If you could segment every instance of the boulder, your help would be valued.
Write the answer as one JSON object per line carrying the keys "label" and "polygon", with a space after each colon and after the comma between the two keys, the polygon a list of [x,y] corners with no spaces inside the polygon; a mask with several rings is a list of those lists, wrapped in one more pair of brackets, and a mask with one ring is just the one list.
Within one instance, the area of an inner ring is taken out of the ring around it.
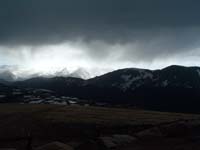
{"label": "boulder", "polygon": [[123,145],[131,143],[137,140],[135,137],[128,135],[124,135],[116,134],[112,136],[114,141],[117,145]]}
{"label": "boulder", "polygon": [[53,142],[48,144],[47,144],[43,146],[37,148],[34,150],[72,150],[74,149],[70,146],[59,142]]}
{"label": "boulder", "polygon": [[157,127],[152,127],[154,128],[146,129],[137,133],[136,134],[135,136],[142,140],[146,140],[157,139],[163,137],[163,135],[159,128]]}
{"label": "boulder", "polygon": [[117,147],[117,143],[116,145],[115,141],[113,137],[100,137],[100,139],[99,137],[100,141],[105,148],[109,149],[116,148]]}
{"label": "boulder", "polygon": [[129,135],[113,134],[115,135],[113,135],[109,137],[108,136],[106,137],[100,137],[100,139],[105,147],[109,149],[115,148],[117,147],[126,145],[131,143],[137,140],[136,138]]}

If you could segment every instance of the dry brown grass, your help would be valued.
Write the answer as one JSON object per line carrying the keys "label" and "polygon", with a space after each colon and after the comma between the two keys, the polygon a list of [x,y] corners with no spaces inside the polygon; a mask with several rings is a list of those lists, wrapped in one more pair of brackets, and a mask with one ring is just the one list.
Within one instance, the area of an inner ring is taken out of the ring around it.
{"label": "dry brown grass", "polygon": [[94,138],[100,135],[116,133],[126,133],[130,134],[153,125],[183,119],[198,119],[200,115],[195,115],[189,114],[160,112],[139,110],[130,109],[114,108],[93,107],[75,106],[47,105],[30,105],[8,104],[0,104],[0,147],[14,145],[18,146],[26,144],[22,141],[18,141],[21,143],[16,143],[11,139],[17,139],[22,137],[26,137],[30,132],[33,139],[33,145],[36,146],[44,144],[53,141],[61,141],[66,142],[76,138],[83,140],[89,138]]}
{"label": "dry brown grass", "polygon": [[35,119],[51,121],[52,122],[75,123],[87,123],[91,124],[93,123],[97,124],[114,125],[121,125],[150,124],[156,124],[165,122],[169,122],[182,119],[196,119],[200,117],[199,115],[188,114],[178,113],[158,112],[154,111],[147,111],[134,109],[112,108],[96,107],[72,106],[50,105],[27,105],[7,104],[2,104],[0,107],[0,116],[14,116],[21,115],[25,117],[30,117]]}

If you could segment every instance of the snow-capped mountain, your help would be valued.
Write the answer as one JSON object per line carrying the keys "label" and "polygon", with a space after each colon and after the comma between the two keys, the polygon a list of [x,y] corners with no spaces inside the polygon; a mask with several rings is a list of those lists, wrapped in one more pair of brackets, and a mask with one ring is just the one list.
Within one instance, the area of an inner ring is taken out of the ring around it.
{"label": "snow-capped mountain", "polygon": [[90,78],[90,74],[84,69],[83,68],[79,68],[73,71],[74,72],[70,72],[65,68],[61,70],[56,72],[51,76],[55,77],[55,76],[70,77],[79,78],[86,79]]}
{"label": "snow-capped mountain", "polygon": [[155,81],[153,71],[149,70],[141,69],[129,68],[131,69],[123,69],[112,72],[95,78],[89,80],[89,84],[95,84],[98,86],[103,87],[107,87],[107,86],[121,89],[122,91],[133,90],[143,85],[149,84],[149,83]]}
{"label": "snow-capped mountain", "polygon": [[74,87],[75,88],[82,88],[82,89],[90,87],[103,89],[102,88],[116,89],[124,93],[129,92],[133,92],[139,89],[144,88],[177,88],[196,89],[200,88],[200,67],[193,67],[171,66],[168,67],[161,70],[152,70],[132,68],[122,69],[118,70],[93,78],[86,80],[80,78],[74,77],[54,77],[50,78],[40,77],[34,78],[19,82],[15,82],[14,84],[37,88],[44,88],[56,90],[58,89],[63,91],[63,90]]}
{"label": "snow-capped mountain", "polygon": [[95,84],[102,87],[109,86],[118,88],[124,91],[133,91],[139,88],[144,87],[152,88],[159,87],[163,87],[167,88],[171,87],[192,88],[200,88],[200,68],[198,67],[190,67],[174,66],[170,66],[161,70],[153,70],[139,69],[131,68],[118,70],[89,80],[89,83]]}
{"label": "snow-capped mountain", "polygon": [[71,77],[59,77],[47,78],[41,77],[29,79],[24,81],[15,82],[11,85],[18,87],[24,88],[45,89],[51,90],[57,93],[57,94],[72,97],[77,97],[77,98],[90,100],[98,102],[105,102],[115,104],[126,104],[141,107],[153,109],[170,110],[178,111],[178,109],[186,111],[187,106],[190,111],[198,109],[200,106],[200,67],[195,67],[170,66],[160,70],[149,70],[145,69],[129,68],[117,70],[97,77],[85,80],[83,79]]}

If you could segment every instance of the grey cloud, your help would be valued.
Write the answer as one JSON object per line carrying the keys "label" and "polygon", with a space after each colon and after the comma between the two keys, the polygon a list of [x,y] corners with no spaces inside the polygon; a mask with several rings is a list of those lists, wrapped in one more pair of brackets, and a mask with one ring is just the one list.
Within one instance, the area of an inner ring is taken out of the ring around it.
{"label": "grey cloud", "polygon": [[68,39],[72,39],[78,37],[84,37],[89,40],[96,39],[111,41],[125,41],[129,39],[138,39],[133,35],[139,31],[153,31],[165,28],[173,29],[181,27],[186,27],[199,26],[200,22],[199,17],[200,17],[199,8],[200,2],[188,0],[171,0],[167,1],[163,0],[154,0],[152,1],[140,0],[83,0],[22,0],[18,1],[8,0],[0,0],[0,17],[1,21],[0,30],[0,42],[5,43],[17,43],[28,44],[26,43],[34,44],[38,43],[40,44],[48,42],[57,42]]}
{"label": "grey cloud", "polygon": [[[114,56],[121,61],[151,61],[158,57],[169,57],[173,55],[190,51],[200,46],[199,44],[200,34],[200,15],[199,10],[200,2],[196,0],[124,0],[17,0],[0,0],[0,44],[6,46],[29,45],[33,47],[31,51],[37,51],[37,46],[62,43],[72,41],[73,45],[78,39],[82,39],[82,43],[78,44],[88,56],[96,60]],[[115,55],[120,54],[120,56]]]}
{"label": "grey cloud", "polygon": [[16,78],[15,74],[12,72],[13,70],[17,69],[17,66],[2,65],[1,67],[0,65],[0,80],[10,81],[14,81]]}

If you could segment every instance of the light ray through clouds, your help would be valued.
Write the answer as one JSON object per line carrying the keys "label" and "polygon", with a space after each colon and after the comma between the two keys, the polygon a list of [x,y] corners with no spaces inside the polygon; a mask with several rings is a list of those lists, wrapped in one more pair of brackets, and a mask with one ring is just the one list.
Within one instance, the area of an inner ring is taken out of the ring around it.
{"label": "light ray through clouds", "polygon": [[61,43],[54,45],[30,46],[1,47],[0,50],[1,51],[0,62],[1,65],[8,65],[8,69],[21,78],[35,75],[53,75],[60,72],[64,69],[68,71],[60,73],[63,75],[64,73],[69,74],[81,68],[88,72],[88,76],[87,78],[97,76],[116,69],[133,67],[138,68],[155,69],[159,69],[164,67],[170,65],[176,64],[189,66],[194,65],[198,65],[200,54],[200,49],[195,49],[185,53],[176,54],[172,56],[168,57],[162,57],[154,59],[150,61],[139,60],[138,58],[126,59],[127,57],[125,52],[129,51],[130,49],[133,51],[137,51],[139,47],[128,44],[112,44],[104,43],[100,42],[100,45],[104,45],[98,50],[102,50],[106,51],[111,50],[108,54],[99,58],[91,57],[95,54],[90,54],[90,52],[98,43],[98,42],[86,44],[82,41],[75,42],[69,42]]}

